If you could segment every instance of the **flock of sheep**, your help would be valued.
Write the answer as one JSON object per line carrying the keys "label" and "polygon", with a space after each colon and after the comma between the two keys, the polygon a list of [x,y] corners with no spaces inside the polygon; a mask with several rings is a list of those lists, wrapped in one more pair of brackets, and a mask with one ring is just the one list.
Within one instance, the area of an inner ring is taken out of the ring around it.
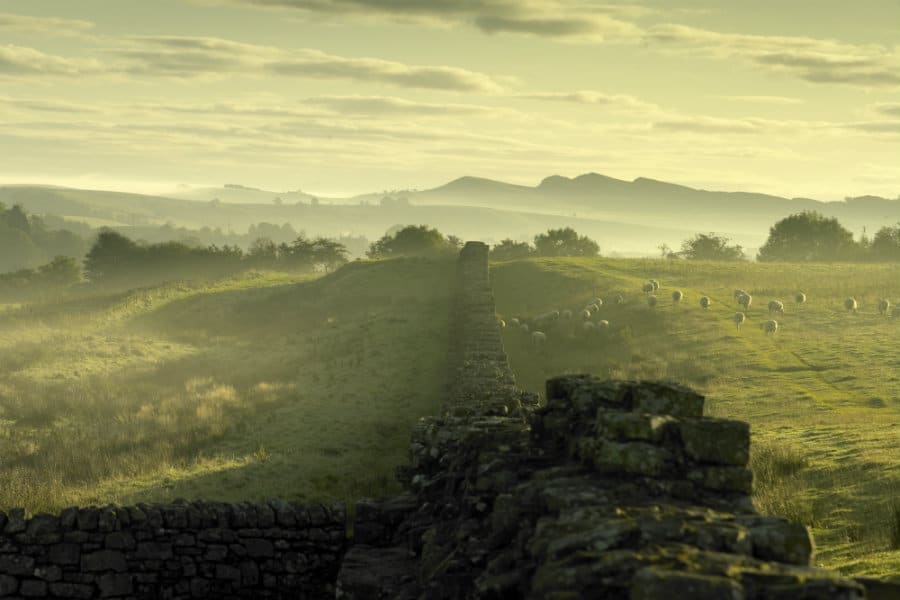
{"label": "flock of sheep", "polygon": [[[597,296],[587,302],[579,312],[568,309],[550,311],[529,319],[516,317],[511,319],[508,324],[498,317],[498,322],[501,328],[509,326],[529,336],[535,350],[540,351],[546,345],[548,333],[557,331],[567,323],[571,335],[595,336],[609,330],[609,320],[596,318],[605,302]],[[734,289],[733,299],[743,310],[734,313],[732,319],[739,331],[744,323],[754,299],[746,290]],[[647,306],[656,307],[659,303],[657,293],[661,287],[657,280],[651,279],[642,285],[641,290],[646,296]],[[894,306],[887,298],[879,300],[877,307],[879,314],[900,318],[900,306]],[[768,312],[770,317],[786,314],[783,301],[773,299],[768,302]],[[769,318],[760,325],[767,336],[777,333],[779,323],[773,318]],[[855,298],[849,297],[844,302],[844,308],[850,312],[857,312],[860,306]],[[686,298],[680,289],[671,292],[672,303],[679,304]],[[794,296],[794,304],[801,305],[807,302],[807,295],[798,291]],[[702,296],[699,300],[700,307],[706,311],[713,303],[708,296]],[[616,294],[612,300],[616,306],[626,303],[623,294]]]}

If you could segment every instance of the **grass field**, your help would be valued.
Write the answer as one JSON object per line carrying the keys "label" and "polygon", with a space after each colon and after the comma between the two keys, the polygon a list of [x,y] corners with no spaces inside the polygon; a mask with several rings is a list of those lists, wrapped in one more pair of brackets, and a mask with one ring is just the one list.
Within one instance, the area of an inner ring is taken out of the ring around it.
{"label": "grass field", "polygon": [[123,293],[74,298],[44,305],[23,305],[0,309],[0,510],[24,505],[31,513],[76,504],[170,500],[178,497],[235,500],[272,498],[330,500],[395,492],[393,466],[405,462],[410,429],[418,417],[436,412],[444,386],[452,261],[401,259],[371,263],[355,263],[324,277],[252,273],[210,284],[174,284]]}
{"label": "grass field", "polygon": [[[607,300],[595,318],[609,320],[609,332],[592,338],[570,337],[565,327],[549,332],[547,348],[536,353],[526,335],[507,327],[503,339],[521,387],[541,393],[545,379],[555,374],[586,372],[611,378],[670,379],[690,385],[707,395],[707,414],[750,421],[753,435],[752,464],[756,475],[754,501],[763,512],[784,515],[811,526],[817,543],[817,564],[849,574],[884,574],[900,572],[900,320],[879,315],[875,305],[882,296],[900,301],[900,265],[801,265],[650,260],[581,259],[542,259],[494,264],[491,276],[499,315],[529,317],[554,309],[580,309],[595,295]],[[740,332],[730,319],[738,307],[731,296],[735,287],[749,291],[755,299]],[[781,299],[787,308],[775,336],[765,336],[760,324],[769,317],[766,305],[770,299]],[[659,305],[651,310],[639,288],[649,277],[660,280]],[[842,301],[852,294],[861,306],[856,314],[845,312]],[[793,304],[794,293],[802,290],[809,296],[806,305]],[[670,299],[672,290],[681,289],[686,297],[678,306]],[[714,302],[706,312],[697,303],[703,294]],[[610,301],[620,291],[627,303],[617,307]]]}

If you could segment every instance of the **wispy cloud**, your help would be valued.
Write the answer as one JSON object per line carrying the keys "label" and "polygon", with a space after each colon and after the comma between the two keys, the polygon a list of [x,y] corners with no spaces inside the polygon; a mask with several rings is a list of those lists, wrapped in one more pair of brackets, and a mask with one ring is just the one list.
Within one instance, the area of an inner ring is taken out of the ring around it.
{"label": "wispy cloud", "polygon": [[611,94],[597,91],[583,90],[570,92],[535,92],[514,95],[515,98],[558,102],[564,102],[589,105],[597,105],[630,109],[647,110],[657,110],[657,105],[626,94]]}
{"label": "wispy cloud", "polygon": [[130,39],[127,45],[110,51],[122,63],[119,68],[132,75],[184,78],[220,78],[237,74],[261,74],[322,79],[340,79],[386,83],[402,87],[470,92],[496,93],[503,89],[498,80],[487,74],[451,66],[414,65],[368,57],[346,57],[329,54],[313,49],[290,50],[238,42],[218,38],[179,36],[144,36]]}
{"label": "wispy cloud", "polygon": [[493,108],[479,105],[451,103],[433,103],[417,102],[402,98],[379,96],[321,96],[304,99],[304,104],[324,107],[330,110],[345,114],[386,115],[461,115],[470,114],[488,114],[498,112]]}
{"label": "wispy cloud", "polygon": [[673,51],[687,51],[722,59],[742,59],[773,73],[784,74],[814,83],[838,83],[868,87],[889,87],[900,86],[900,54],[898,50],[876,45],[857,45],[831,40],[797,36],[777,36],[725,33],[672,24],[654,25],[646,34],[647,42]]}
{"label": "wispy cloud", "polygon": [[764,95],[718,95],[711,98],[733,102],[753,103],[760,104],[787,105],[804,104],[804,100],[792,97]]}
{"label": "wispy cloud", "polygon": [[878,103],[871,106],[871,107],[876,113],[894,117],[900,117],[900,101],[895,103]]}
{"label": "wispy cloud", "polygon": [[36,34],[50,34],[56,36],[81,35],[95,27],[92,21],[51,17],[38,17],[26,15],[0,12],[0,31],[9,31],[17,33]]}
{"label": "wispy cloud", "polygon": [[101,68],[96,60],[67,58],[47,54],[32,48],[13,45],[0,46],[0,77],[7,76],[34,76],[39,75],[62,76],[75,76],[98,72]]}

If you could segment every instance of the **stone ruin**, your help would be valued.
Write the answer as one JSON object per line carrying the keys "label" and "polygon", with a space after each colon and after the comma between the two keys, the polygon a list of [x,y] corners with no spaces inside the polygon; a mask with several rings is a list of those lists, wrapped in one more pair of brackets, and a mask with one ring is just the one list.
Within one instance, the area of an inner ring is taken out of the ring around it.
{"label": "stone ruin", "polygon": [[453,319],[453,360],[442,415],[422,418],[412,432],[409,464],[397,469],[404,494],[358,502],[350,523],[344,506],[280,502],[227,504],[202,502],[76,509],[25,519],[21,510],[0,517],[0,598],[191,598],[488,599],[614,599],[843,600],[900,598],[900,585],[872,579],[849,579],[811,566],[814,545],[805,526],[757,514],[750,500],[752,474],[747,468],[750,437],[746,422],[703,417],[703,396],[673,383],[603,381],[581,374],[548,380],[545,404],[517,389],[500,337],[488,275],[487,246],[469,242],[460,254],[458,293]]}

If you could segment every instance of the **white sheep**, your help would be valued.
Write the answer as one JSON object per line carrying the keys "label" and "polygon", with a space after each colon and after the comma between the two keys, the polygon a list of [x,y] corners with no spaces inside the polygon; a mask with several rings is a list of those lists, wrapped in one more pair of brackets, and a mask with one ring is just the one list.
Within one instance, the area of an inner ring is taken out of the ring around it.
{"label": "white sheep", "polygon": [[609,324],[608,320],[599,320],[596,324],[597,329],[600,330],[608,330],[609,328]]}
{"label": "white sheep", "polygon": [[733,297],[735,301],[739,303],[739,300],[741,296],[747,294],[747,292],[741,289],[735,289],[733,293]]}
{"label": "white sheep", "polygon": [[519,319],[514,317],[515,318],[510,319],[509,323],[511,327],[520,327],[521,323]]}
{"label": "white sheep", "polygon": [[586,308],[588,310],[593,314],[599,311],[600,309],[599,305],[595,303],[591,303],[593,304],[589,304]]}
{"label": "white sheep", "polygon": [[705,310],[708,309],[711,304],[711,299],[707,296],[702,296],[699,301],[700,306]]}
{"label": "white sheep", "polygon": [[856,312],[858,308],[858,304],[855,298],[850,297],[844,300],[844,306],[847,311]]}
{"label": "white sheep", "polygon": [[653,284],[649,282],[642,285],[642,292],[647,293],[651,293],[656,290],[655,289]]}
{"label": "white sheep", "polygon": [[890,301],[885,298],[879,301],[878,306],[878,310],[881,315],[887,315],[891,305]]}
{"label": "white sheep", "polygon": [[582,331],[586,334],[591,334],[595,332],[596,328],[595,323],[590,321],[586,321],[582,323]]}
{"label": "white sheep", "polygon": [[547,341],[547,337],[545,333],[540,331],[534,331],[531,335],[531,341],[533,346],[535,350],[540,351],[545,345]]}
{"label": "white sheep", "polygon": [[580,314],[583,320],[587,321],[590,320],[591,316],[591,311],[588,309],[583,309]]}
{"label": "white sheep", "polygon": [[733,320],[737,328],[739,331],[746,318],[745,313],[741,312],[735,312],[733,316]]}
{"label": "white sheep", "polygon": [[673,302],[678,303],[682,300],[684,296],[682,292],[679,290],[674,290],[671,295]]}
{"label": "white sheep", "polygon": [[567,309],[566,309],[561,312],[561,317],[566,320],[570,320],[572,318],[573,314],[571,310]]}
{"label": "white sheep", "polygon": [[798,292],[794,297],[795,303],[799,305],[799,304],[803,304],[806,302],[807,298],[806,294],[802,292]]}
{"label": "white sheep", "polygon": [[654,295],[649,295],[647,299],[648,305],[651,307],[655,307],[657,304],[657,297]]}
{"label": "white sheep", "polygon": [[659,281],[654,279],[650,279],[649,282],[653,287],[654,292],[659,290],[660,286],[660,285]]}
{"label": "white sheep", "polygon": [[768,308],[769,314],[777,313],[784,314],[784,306],[782,302],[777,300],[771,300],[768,304]]}
{"label": "white sheep", "polygon": [[528,324],[523,322],[520,326],[520,329],[524,334],[528,334],[530,332],[530,328]]}
{"label": "white sheep", "polygon": [[738,304],[742,306],[746,312],[749,309],[752,303],[752,296],[748,293],[744,292],[738,299]]}
{"label": "white sheep", "polygon": [[763,328],[766,334],[767,335],[771,335],[775,333],[778,329],[778,325],[777,321],[771,319],[763,322]]}
{"label": "white sheep", "polygon": [[625,303],[625,299],[623,295],[621,294],[616,294],[614,301],[616,305],[621,305]]}
{"label": "white sheep", "polygon": [[507,324],[506,323],[502,318],[498,318],[497,321],[499,328],[502,329],[506,328]]}

